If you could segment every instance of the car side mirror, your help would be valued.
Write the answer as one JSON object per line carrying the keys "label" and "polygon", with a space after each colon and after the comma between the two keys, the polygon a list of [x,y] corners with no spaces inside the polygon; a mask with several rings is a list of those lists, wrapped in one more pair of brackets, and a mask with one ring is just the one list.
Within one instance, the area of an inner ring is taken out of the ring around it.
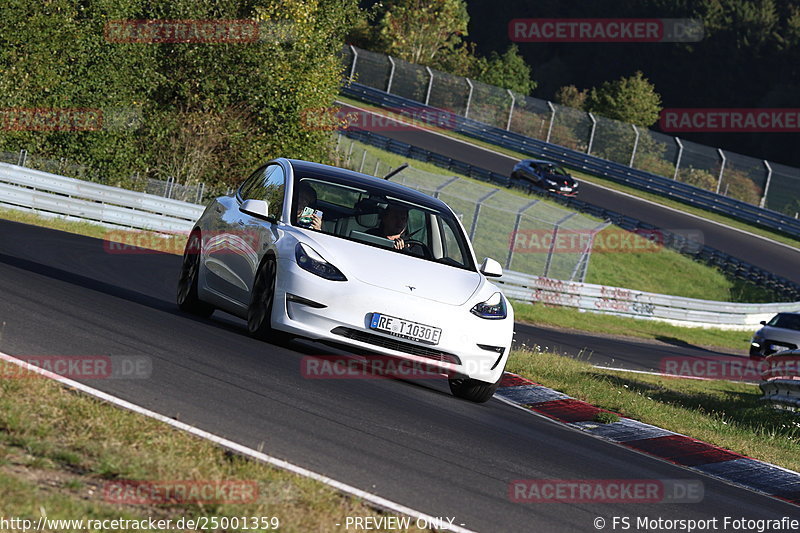
{"label": "car side mirror", "polygon": [[760,322],[761,325],[766,325],[766,321],[763,320],[761,321]]}
{"label": "car side mirror", "polygon": [[503,271],[502,267],[496,260],[489,258],[485,258],[479,269],[481,273],[488,277],[500,277],[503,275]]}
{"label": "car side mirror", "polygon": [[266,201],[253,199],[248,199],[243,202],[239,208],[240,211],[246,214],[263,219],[269,219],[268,204]]}

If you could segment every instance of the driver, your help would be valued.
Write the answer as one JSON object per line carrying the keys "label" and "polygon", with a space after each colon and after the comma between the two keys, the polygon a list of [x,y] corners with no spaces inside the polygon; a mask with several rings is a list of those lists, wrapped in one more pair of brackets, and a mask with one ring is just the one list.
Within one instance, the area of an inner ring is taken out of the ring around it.
{"label": "driver", "polygon": [[367,231],[368,234],[382,237],[394,241],[394,248],[400,250],[407,248],[406,244],[403,237],[407,228],[408,216],[408,208],[398,205],[390,204],[384,211],[378,226]]}

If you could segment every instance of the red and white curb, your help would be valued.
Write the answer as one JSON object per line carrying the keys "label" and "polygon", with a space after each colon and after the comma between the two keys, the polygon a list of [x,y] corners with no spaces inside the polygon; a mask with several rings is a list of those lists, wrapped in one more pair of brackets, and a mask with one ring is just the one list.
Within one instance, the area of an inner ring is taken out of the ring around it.
{"label": "red and white curb", "polygon": [[696,472],[800,506],[800,473],[735,453],[693,438],[615,414],[620,417],[617,422],[603,423],[594,421],[599,413],[612,413],[514,374],[506,372],[495,395],[506,402],[532,411],[602,439],[672,463]]}

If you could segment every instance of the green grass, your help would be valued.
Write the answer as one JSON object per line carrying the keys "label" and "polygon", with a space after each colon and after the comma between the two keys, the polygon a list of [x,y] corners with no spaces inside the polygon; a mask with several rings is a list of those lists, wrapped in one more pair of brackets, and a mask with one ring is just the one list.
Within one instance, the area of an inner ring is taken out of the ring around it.
{"label": "green grass", "polygon": [[506,369],[543,385],[556,389],[576,398],[631,418],[711,443],[729,450],[795,470],[800,470],[800,422],[794,413],[775,410],[760,401],[761,393],[757,385],[724,381],[707,381],[600,370],[584,362],[553,354],[535,351],[513,351]]}
{"label": "green grass", "polygon": [[513,302],[516,321],[565,329],[571,329],[594,333],[658,340],[671,343],[705,347],[711,347],[737,350],[743,353],[748,347],[752,332],[744,331],[733,331],[710,328],[695,328],[676,326],[662,322],[580,311],[573,308],[549,306],[542,304],[527,304],[519,302]]}
{"label": "green grass", "polygon": [[[201,516],[232,517],[250,516],[279,517],[281,531],[331,531],[349,515],[378,517],[383,514],[358,499],[347,497],[318,482],[228,453],[208,442],[179,431],[159,422],[72,391],[46,379],[6,379],[0,379],[0,515],[36,520],[44,513],[50,519],[142,519],[150,516],[159,519],[195,518]],[[120,503],[109,501],[103,494],[108,482],[123,480],[149,481],[244,482],[256,484],[255,498],[231,503]],[[9,370],[0,375],[18,375]],[[127,531],[131,529],[119,528],[108,531]],[[67,527],[58,531],[74,531]]]}
{"label": "green grass", "polygon": [[[606,178],[588,174],[578,169],[569,168],[576,177],[589,182],[645,199],[670,207],[736,228],[780,242],[796,248],[800,248],[800,240],[759,226],[755,226],[734,218],[693,206],[685,203],[631,187]],[[437,130],[438,132],[451,137],[519,159],[531,158],[531,155],[518,152],[448,130]],[[363,107],[368,104],[340,95],[336,98],[342,102],[355,106]],[[371,110],[374,106],[369,106]]]}

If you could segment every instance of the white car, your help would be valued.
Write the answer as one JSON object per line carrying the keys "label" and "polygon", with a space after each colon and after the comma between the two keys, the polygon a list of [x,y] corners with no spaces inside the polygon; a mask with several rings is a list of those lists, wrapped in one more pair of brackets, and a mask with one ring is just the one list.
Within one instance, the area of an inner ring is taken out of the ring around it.
{"label": "white car", "polygon": [[250,333],[262,339],[296,336],[416,362],[447,375],[454,396],[485,403],[495,392],[505,367],[513,335],[513,311],[504,294],[486,278],[502,276],[502,266],[488,257],[478,268],[472,247],[456,214],[441,200],[389,181],[327,165],[280,158],[260,167],[233,194],[215,199],[198,220],[186,246],[176,301],[182,310],[208,317],[217,308],[247,320]]}

